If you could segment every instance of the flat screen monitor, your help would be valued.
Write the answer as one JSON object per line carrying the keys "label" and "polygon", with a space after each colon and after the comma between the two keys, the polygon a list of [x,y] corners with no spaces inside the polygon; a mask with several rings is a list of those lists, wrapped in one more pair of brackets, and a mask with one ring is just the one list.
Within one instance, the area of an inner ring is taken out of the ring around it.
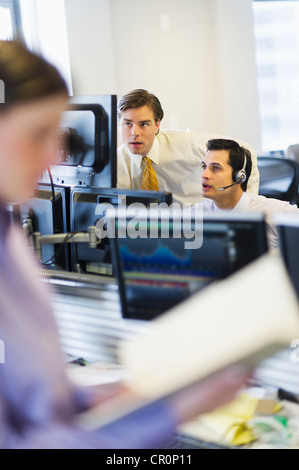
{"label": "flat screen monitor", "polygon": [[[263,214],[205,214],[201,225],[194,219],[190,219],[189,233],[185,230],[181,216],[176,218],[159,216],[153,221],[153,213],[149,211],[143,216],[138,216],[138,221],[124,212],[112,217],[108,222],[115,235],[109,238],[112,245],[113,261],[118,282],[123,317],[138,320],[150,320],[158,316],[212,282],[223,279],[254,260],[268,250],[265,222]],[[202,243],[191,245],[192,234],[197,242],[201,237]],[[136,223],[140,236],[134,235],[134,225]]]}
{"label": "flat screen monitor", "polygon": [[299,300],[299,219],[298,215],[294,214],[277,214],[274,219],[277,229],[279,237],[279,242],[281,254],[298,298]]}
{"label": "flat screen monitor", "polygon": [[[59,128],[57,132],[57,164],[50,167],[54,185],[67,186],[109,188],[116,186],[117,119],[116,115],[117,99],[115,95],[93,95],[91,96],[76,96],[72,97],[62,115]],[[47,171],[41,177],[40,183],[51,183]]]}
{"label": "flat screen monitor", "polygon": [[[134,203],[141,203],[146,207],[155,204],[165,203],[169,206],[172,202],[172,194],[167,192],[161,192],[138,190],[119,189],[119,188],[102,189],[72,188],[70,196],[70,228],[71,232],[87,231],[89,226],[96,226],[98,220],[104,216],[107,208],[107,204],[116,208],[122,207],[126,207]],[[71,256],[72,264],[72,270],[82,272],[97,274],[114,275],[114,273],[111,256],[111,247],[108,238],[105,238],[97,249],[91,248],[86,244],[79,244],[71,247],[72,252]]]}
{"label": "flat screen monitor", "polygon": [[[30,224],[32,228],[32,232],[39,232],[43,235],[51,235],[57,233],[65,233],[67,230],[66,205],[66,197],[65,188],[59,187],[54,188],[50,185],[39,184],[36,189],[34,196],[26,203],[21,206],[20,211],[21,217],[24,224],[30,220]],[[41,262],[47,267],[57,268],[65,270],[69,270],[69,264],[68,249],[59,245],[50,244],[42,246],[42,258]]]}

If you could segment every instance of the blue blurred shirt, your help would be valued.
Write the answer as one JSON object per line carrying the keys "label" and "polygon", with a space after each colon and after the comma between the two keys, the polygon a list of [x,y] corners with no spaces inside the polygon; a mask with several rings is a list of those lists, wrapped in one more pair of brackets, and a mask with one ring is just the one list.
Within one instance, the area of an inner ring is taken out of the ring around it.
{"label": "blue blurred shirt", "polygon": [[176,424],[166,402],[156,403],[98,430],[89,432],[78,429],[72,421],[77,413],[90,407],[92,395],[87,389],[78,389],[68,380],[65,370],[63,353],[61,349],[57,327],[48,298],[48,288],[37,280],[36,263],[33,255],[27,245],[21,230],[10,224],[10,215],[0,205],[0,338],[5,344],[5,362],[0,364],[0,448],[102,448],[107,449],[136,448],[156,448],[162,446],[169,441]]}

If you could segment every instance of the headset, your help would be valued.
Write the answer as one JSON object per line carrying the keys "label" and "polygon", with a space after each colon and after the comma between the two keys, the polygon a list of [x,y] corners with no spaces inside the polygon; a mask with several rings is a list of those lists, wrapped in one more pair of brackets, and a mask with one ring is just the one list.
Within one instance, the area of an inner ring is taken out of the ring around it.
{"label": "headset", "polygon": [[241,170],[235,170],[233,173],[232,180],[233,178],[234,183],[230,185],[224,187],[218,188],[218,191],[222,191],[233,186],[237,184],[241,184],[245,182],[247,178],[246,172],[245,167],[246,169],[247,161],[246,153],[244,150],[244,162],[243,166]]}

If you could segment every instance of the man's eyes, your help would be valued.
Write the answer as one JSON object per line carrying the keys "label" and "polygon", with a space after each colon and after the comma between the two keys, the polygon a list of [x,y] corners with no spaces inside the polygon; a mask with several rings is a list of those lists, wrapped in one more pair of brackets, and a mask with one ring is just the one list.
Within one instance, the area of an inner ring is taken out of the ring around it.
{"label": "man's eyes", "polygon": [[[215,172],[220,170],[222,168],[218,167],[220,166],[212,165],[210,168],[211,171]],[[207,168],[207,166],[203,164],[202,166],[202,170],[204,170],[204,172]]]}
{"label": "man's eyes", "polygon": [[[125,121],[124,126],[129,127],[133,126],[132,125],[132,123],[130,122],[126,122]],[[142,123],[141,122],[140,127],[148,127],[149,125],[149,123]]]}

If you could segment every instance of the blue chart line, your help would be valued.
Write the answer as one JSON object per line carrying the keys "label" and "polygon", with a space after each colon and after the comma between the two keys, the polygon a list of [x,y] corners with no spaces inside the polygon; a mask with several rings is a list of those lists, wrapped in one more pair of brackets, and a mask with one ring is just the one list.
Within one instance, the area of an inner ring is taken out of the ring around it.
{"label": "blue chart line", "polygon": [[184,251],[184,255],[183,257],[175,255],[169,248],[164,246],[154,249],[152,253],[146,254],[142,253],[142,254],[133,253],[127,246],[120,247],[120,252],[122,260],[125,266],[132,265],[152,265],[158,264],[161,266],[176,266],[180,268],[186,268],[192,266],[192,262],[191,253],[187,250]]}

